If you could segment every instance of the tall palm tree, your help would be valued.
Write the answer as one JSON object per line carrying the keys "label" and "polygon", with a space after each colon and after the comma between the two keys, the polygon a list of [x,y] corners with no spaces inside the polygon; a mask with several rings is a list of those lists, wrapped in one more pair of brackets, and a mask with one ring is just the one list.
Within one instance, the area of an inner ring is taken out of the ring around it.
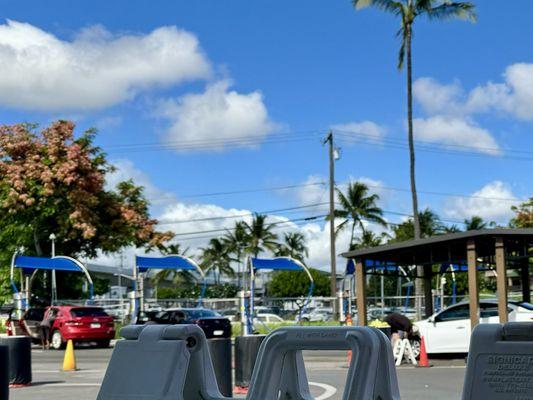
{"label": "tall palm tree", "polygon": [[[418,210],[418,202],[415,175],[415,158],[413,124],[413,106],[412,83],[413,74],[412,61],[412,49],[413,27],[416,17],[425,16],[430,20],[460,19],[476,21],[475,5],[470,2],[459,2],[448,0],[351,0],[356,9],[372,6],[397,16],[401,17],[401,27],[397,34],[402,39],[398,59],[398,68],[403,70],[404,62],[407,61],[407,113],[411,192],[413,212],[414,238],[419,240],[421,236],[421,227]],[[424,289],[423,266],[417,266],[418,279],[415,288],[416,299],[420,299],[425,292],[430,293]],[[418,300],[416,309],[420,310],[420,304]]]}
{"label": "tall palm tree", "polygon": [[[189,271],[183,270],[174,270],[162,269],[155,274],[152,279],[153,282],[156,287],[163,281],[171,280],[175,284],[191,283],[194,279],[193,275]],[[163,255],[176,255],[187,256],[189,248],[183,249],[179,243],[167,245],[162,245],[157,248]]]}
{"label": "tall palm tree", "polygon": [[308,255],[308,249],[305,242],[305,238],[303,234],[299,232],[289,232],[284,234],[284,242],[280,244],[276,252],[276,256],[287,256],[298,260],[303,262]]}
{"label": "tall palm tree", "polygon": [[202,261],[201,265],[204,270],[212,270],[215,278],[215,283],[220,284],[220,277],[223,273],[229,276],[234,276],[234,271],[231,266],[231,259],[229,255],[229,250],[223,240],[218,238],[214,238],[209,241],[209,245],[205,248],[201,248],[202,253],[201,257]]}
{"label": "tall palm tree", "polygon": [[402,69],[407,60],[407,111],[411,190],[414,221],[414,238],[418,240],[421,236],[420,223],[418,213],[418,204],[415,175],[415,158],[413,128],[412,64],[412,49],[413,27],[416,17],[425,16],[430,20],[460,19],[476,21],[475,5],[470,2],[459,2],[444,0],[351,0],[356,9],[372,6],[395,15],[401,17],[401,26],[397,35],[402,39],[398,59],[398,68]]}
{"label": "tall palm tree", "polygon": [[379,199],[378,194],[369,194],[369,189],[364,183],[358,182],[351,182],[348,187],[345,195],[341,190],[336,189],[340,208],[335,210],[335,218],[339,218],[344,220],[337,227],[337,233],[347,227],[351,220],[351,231],[350,248],[353,247],[356,227],[360,227],[364,234],[365,231],[364,221],[376,223],[383,226],[388,226],[382,216],[384,212],[378,207],[376,203]]}
{"label": "tall palm tree", "polygon": [[469,219],[464,219],[465,228],[467,231],[472,230],[480,230],[494,227],[495,226],[495,222],[490,222],[484,221],[482,217],[476,216],[474,216]]}
{"label": "tall palm tree", "polygon": [[256,257],[262,252],[267,251],[275,252],[278,246],[278,236],[272,232],[273,226],[266,223],[267,215],[255,214],[251,223],[245,223],[246,231],[248,238],[248,242],[246,248],[246,252]]}
{"label": "tall palm tree", "polygon": [[[243,268],[244,262],[243,257],[245,253],[245,250],[249,241],[246,224],[242,221],[236,222],[233,230],[228,230],[224,236],[223,240],[228,250],[228,254],[234,257],[231,257],[232,261],[236,262],[238,266],[238,277],[244,278],[244,272]],[[242,282],[243,288],[244,286],[244,282]]]}

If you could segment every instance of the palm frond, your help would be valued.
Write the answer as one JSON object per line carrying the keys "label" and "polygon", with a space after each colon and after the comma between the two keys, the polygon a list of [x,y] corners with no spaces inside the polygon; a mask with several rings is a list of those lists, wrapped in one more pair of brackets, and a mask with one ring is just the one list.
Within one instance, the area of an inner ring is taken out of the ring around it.
{"label": "palm frond", "polygon": [[403,6],[401,2],[392,0],[352,0],[352,3],[355,8],[359,10],[360,9],[372,6],[385,11],[390,12],[397,14],[399,12],[399,8]]}
{"label": "palm frond", "polygon": [[468,2],[453,2],[447,1],[442,4],[438,6],[431,8],[420,9],[419,12],[421,14],[426,14],[428,18],[434,20],[453,19],[457,18],[458,19],[468,20],[474,23],[477,19],[475,4]]}

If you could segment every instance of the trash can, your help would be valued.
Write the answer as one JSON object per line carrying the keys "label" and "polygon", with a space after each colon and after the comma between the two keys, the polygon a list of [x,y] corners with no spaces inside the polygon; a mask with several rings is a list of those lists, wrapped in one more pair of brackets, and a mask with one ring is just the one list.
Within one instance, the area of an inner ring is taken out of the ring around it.
{"label": "trash can", "polygon": [[232,367],[232,343],[231,338],[218,338],[216,339],[210,339],[207,341],[212,361],[219,390],[225,397],[232,397],[233,390]]}
{"label": "trash can", "polygon": [[10,385],[28,385],[32,382],[31,359],[31,338],[24,336],[13,336],[9,337],[0,337],[0,346],[5,346],[8,348],[9,368],[9,381]]}
{"label": "trash can", "polygon": [[235,385],[238,387],[249,387],[257,356],[261,345],[266,336],[267,335],[251,335],[249,336],[238,336],[235,340]]}
{"label": "trash can", "polygon": [[0,399],[5,400],[9,400],[9,350],[7,346],[1,345],[0,348]]}

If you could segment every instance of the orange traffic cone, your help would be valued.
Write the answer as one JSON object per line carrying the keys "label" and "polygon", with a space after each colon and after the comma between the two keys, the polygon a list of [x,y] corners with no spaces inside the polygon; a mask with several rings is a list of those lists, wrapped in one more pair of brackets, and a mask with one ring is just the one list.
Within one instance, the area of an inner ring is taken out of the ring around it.
{"label": "orange traffic cone", "polygon": [[64,358],[62,371],[76,371],[77,369],[76,364],[76,360],[74,350],[74,348],[72,340],[68,340]]}
{"label": "orange traffic cone", "polygon": [[419,362],[417,366],[420,367],[431,367],[430,363],[429,365],[429,360],[427,355],[424,337],[422,335],[420,345],[420,357]]}

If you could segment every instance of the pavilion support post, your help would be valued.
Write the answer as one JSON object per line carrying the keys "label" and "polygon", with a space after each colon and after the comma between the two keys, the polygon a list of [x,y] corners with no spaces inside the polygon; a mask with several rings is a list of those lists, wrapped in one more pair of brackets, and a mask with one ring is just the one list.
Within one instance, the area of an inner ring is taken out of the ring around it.
{"label": "pavilion support post", "polygon": [[364,260],[360,259],[356,259],[356,266],[355,270],[356,278],[356,300],[358,316],[358,325],[363,326],[367,326],[367,313],[366,290],[366,280],[364,264]]}
{"label": "pavilion support post", "polygon": [[505,255],[505,247],[503,239],[499,236],[495,241],[495,254],[497,277],[498,308],[500,323],[508,323],[507,298],[507,277]]}
{"label": "pavilion support post", "polygon": [[428,318],[433,314],[433,306],[432,285],[432,281],[433,273],[431,265],[424,265],[424,300],[425,304],[424,307],[425,317]]}
{"label": "pavilion support post", "polygon": [[470,239],[467,243],[468,278],[469,298],[469,305],[471,326],[472,330],[476,327],[479,322],[479,295],[478,290],[477,267],[477,257],[475,241]]}
{"label": "pavilion support post", "polygon": [[531,301],[530,277],[529,264],[529,260],[527,257],[522,261],[521,270],[522,293],[522,301],[530,303]]}

